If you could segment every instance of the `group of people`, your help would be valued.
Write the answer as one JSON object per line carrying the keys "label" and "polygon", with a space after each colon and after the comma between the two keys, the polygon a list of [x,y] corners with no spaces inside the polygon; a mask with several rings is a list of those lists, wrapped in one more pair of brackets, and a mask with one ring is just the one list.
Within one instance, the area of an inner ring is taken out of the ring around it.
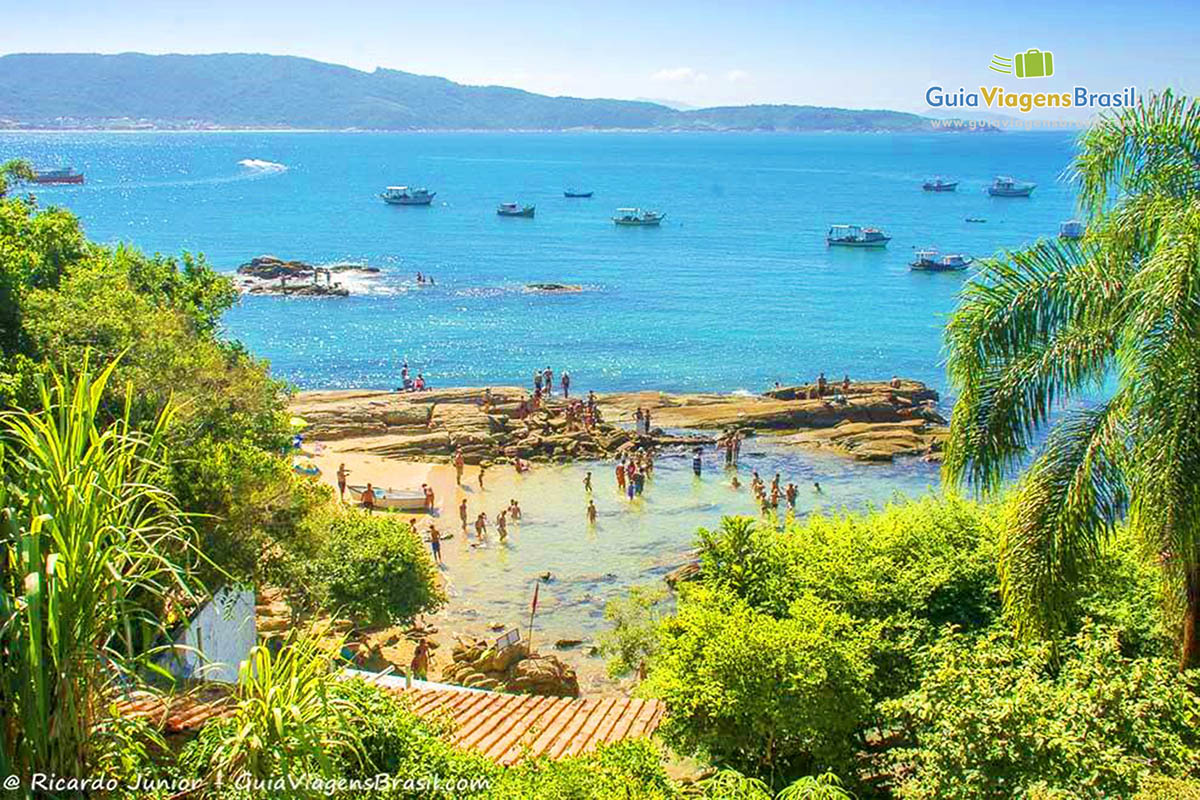
{"label": "group of people", "polygon": [[[495,522],[500,542],[507,541],[509,520],[518,521],[522,518],[522,509],[515,498],[510,500],[509,505],[497,514]],[[480,511],[476,516],[473,523],[476,542],[481,543],[486,541],[488,530],[488,514],[484,511]],[[469,537],[472,525],[468,508],[468,501],[465,496],[459,503],[459,516],[463,532]]]}
{"label": "group of people", "polygon": [[417,391],[424,391],[428,388],[427,382],[422,373],[418,372],[415,380],[411,376],[409,366],[406,360],[402,365],[401,376],[401,385],[395,390],[408,392]]}
{"label": "group of people", "polygon": [[416,284],[424,286],[432,286],[436,285],[432,275],[428,275],[418,271],[416,274]]}
{"label": "group of people", "polygon": [[[654,468],[654,457],[651,450],[633,450],[626,456],[620,459],[615,468],[616,482],[619,491],[631,500],[643,494],[647,479],[652,475]],[[591,472],[585,478],[585,487],[590,495],[591,489]]]}
{"label": "group of people", "polygon": [[[554,371],[548,366],[543,370],[534,372],[533,376],[534,396],[538,398],[552,396],[554,388]],[[563,398],[568,400],[571,381],[569,373],[565,370],[560,375],[560,384]]]}

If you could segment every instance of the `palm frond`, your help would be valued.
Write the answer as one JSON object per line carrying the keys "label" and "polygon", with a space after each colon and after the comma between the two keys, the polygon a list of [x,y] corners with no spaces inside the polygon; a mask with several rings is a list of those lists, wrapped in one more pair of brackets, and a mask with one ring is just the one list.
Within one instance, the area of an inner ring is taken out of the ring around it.
{"label": "palm frond", "polygon": [[1109,369],[1124,308],[1123,276],[1096,252],[1054,242],[1040,242],[1031,249],[988,263],[982,273],[965,287],[960,305],[947,327],[948,375],[958,394],[944,464],[944,473],[950,482],[966,481],[988,490],[996,488],[1007,472],[1025,455],[1039,427],[1045,423],[1057,403],[1098,382]]}
{"label": "palm frond", "polygon": [[1125,471],[1128,443],[1129,396],[1119,392],[1111,401],[1099,407],[1068,412],[1050,434],[1044,448],[1019,483],[1010,500],[1000,545],[1000,579],[1005,609],[1021,634],[1048,635],[1060,628],[1073,608],[1074,590],[1098,554],[1101,543],[1124,514],[1128,500]]}

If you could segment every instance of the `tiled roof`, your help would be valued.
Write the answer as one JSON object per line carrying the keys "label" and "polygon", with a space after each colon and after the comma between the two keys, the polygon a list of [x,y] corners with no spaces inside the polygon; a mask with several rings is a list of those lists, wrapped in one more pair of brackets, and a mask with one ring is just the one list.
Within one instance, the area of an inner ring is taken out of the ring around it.
{"label": "tiled roof", "polygon": [[[663,706],[659,700],[622,698],[576,698],[518,695],[427,684],[406,689],[393,685],[386,687],[405,701],[410,709],[419,716],[449,715],[455,726],[450,740],[458,747],[479,753],[505,766],[527,757],[549,756],[552,760],[589,751],[604,743],[651,735],[663,719]],[[117,703],[122,714],[146,719],[170,734],[195,732],[210,720],[227,716],[233,711],[229,688],[211,683],[194,692],[174,697],[164,697],[148,692],[136,691]]]}
{"label": "tiled roof", "polygon": [[118,710],[125,716],[145,719],[169,734],[195,732],[210,720],[227,716],[233,711],[229,688],[218,684],[207,684],[197,690],[184,695],[166,696],[144,691],[135,691],[117,702]]}
{"label": "tiled roof", "polygon": [[455,724],[452,742],[458,747],[478,752],[500,764],[507,765],[527,757],[547,756],[556,759],[593,750],[600,744],[650,735],[661,722],[663,708],[659,700],[620,698],[574,698],[503,694],[492,692],[465,692],[449,689],[413,688],[397,691],[415,713],[422,716],[448,712]]}

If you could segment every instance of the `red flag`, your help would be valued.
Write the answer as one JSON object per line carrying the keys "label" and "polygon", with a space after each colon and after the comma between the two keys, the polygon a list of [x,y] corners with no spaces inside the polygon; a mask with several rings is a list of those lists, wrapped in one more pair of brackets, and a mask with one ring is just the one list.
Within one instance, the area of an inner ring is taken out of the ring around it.
{"label": "red flag", "polygon": [[538,601],[538,597],[540,586],[540,581],[535,584],[535,591],[532,602],[531,612],[531,616],[536,612]]}

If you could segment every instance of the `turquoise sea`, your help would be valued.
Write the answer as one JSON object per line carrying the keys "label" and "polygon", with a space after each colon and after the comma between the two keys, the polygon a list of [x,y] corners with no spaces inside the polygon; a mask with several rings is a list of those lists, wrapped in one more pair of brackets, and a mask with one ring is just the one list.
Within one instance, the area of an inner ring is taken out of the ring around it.
{"label": "turquoise sea", "polygon": [[[81,217],[90,237],[166,253],[201,252],[225,271],[263,252],[317,263],[360,262],[383,270],[376,279],[354,282],[360,293],[344,299],[245,298],[226,318],[226,332],[271,361],[273,371],[303,388],[394,387],[402,357],[437,385],[522,384],[536,367],[569,368],[578,392],[635,389],[753,391],[826,373],[835,378],[915,377],[945,390],[941,330],[965,276],[909,272],[914,246],[985,256],[1050,235],[1074,212],[1073,193],[1058,177],[1070,160],[1073,138],[1066,134],[816,135],[227,133],[45,134],[0,134],[0,159],[25,156],[39,165],[72,165],[88,175],[84,187],[37,188],[38,202],[67,206]],[[482,634],[491,620],[512,624],[525,618],[535,576],[550,570],[555,580],[541,589],[538,637],[591,639],[604,629],[603,605],[632,584],[652,582],[686,558],[697,526],[716,526],[722,513],[755,514],[753,499],[713,469],[694,479],[687,456],[663,457],[644,498],[630,504],[615,492],[609,463],[538,467],[525,477],[500,469],[488,480],[499,498],[517,497],[527,513],[506,546],[473,551],[460,536],[447,543],[445,574],[454,602],[437,619],[448,630]],[[916,496],[938,483],[937,467],[915,459],[870,466],[756,439],[743,449],[743,484],[752,468],[802,487],[797,513],[883,503],[898,492]],[[830,223],[878,225],[895,238],[884,252],[827,249],[823,237]],[[430,208],[385,206],[376,195],[387,184],[425,185],[439,194]],[[619,229],[609,221],[615,207],[632,205],[666,211],[662,229]],[[1030,199],[991,199],[983,190],[998,173],[1039,184]],[[569,652],[587,687],[603,687],[601,660]],[[537,204],[534,219],[498,219],[494,205],[507,199]],[[581,481],[593,469],[600,524],[586,526]],[[581,294],[549,296],[522,291],[530,281],[582,284]],[[920,181],[938,174],[962,181],[956,194],[924,193]],[[443,499],[447,526],[461,495],[478,504],[471,491]],[[591,200],[563,199],[565,186],[594,190]],[[416,288],[417,270],[434,275],[437,287]]]}
{"label": "turquoise sea", "polygon": [[[230,269],[262,252],[319,263],[354,261],[384,270],[366,294],[340,301],[248,297],[227,319],[228,332],[271,361],[275,372],[304,388],[393,387],[403,357],[437,386],[524,382],[534,367],[568,368],[581,389],[752,390],[816,375],[909,376],[943,387],[940,330],[964,276],[909,272],[914,246],[984,256],[1050,235],[1073,213],[1073,192],[1057,178],[1069,161],[1073,138],[1065,133],[935,134],[931,135],[206,133],[50,134],[0,134],[0,158],[26,156],[39,165],[72,165],[88,176],[84,187],[38,187],[38,199],[75,210],[94,239],[132,242],[150,251],[203,251],[217,268]],[[822,236],[833,222],[877,225],[895,238],[884,252],[827,249]],[[438,193],[433,207],[387,207],[376,195],[387,184],[425,185]],[[609,219],[618,206],[643,206],[667,213],[662,229],[617,229]],[[990,199],[983,190],[996,173],[1038,183],[1030,199]],[[523,292],[530,281],[582,284],[588,291],[567,297]],[[535,219],[498,219],[495,204],[508,199],[537,204]],[[922,193],[922,178],[941,174],[962,181],[956,194]],[[594,190],[593,199],[565,199],[566,186]],[[436,288],[415,288],[417,270],[434,275]],[[240,166],[247,159],[281,166]]]}

